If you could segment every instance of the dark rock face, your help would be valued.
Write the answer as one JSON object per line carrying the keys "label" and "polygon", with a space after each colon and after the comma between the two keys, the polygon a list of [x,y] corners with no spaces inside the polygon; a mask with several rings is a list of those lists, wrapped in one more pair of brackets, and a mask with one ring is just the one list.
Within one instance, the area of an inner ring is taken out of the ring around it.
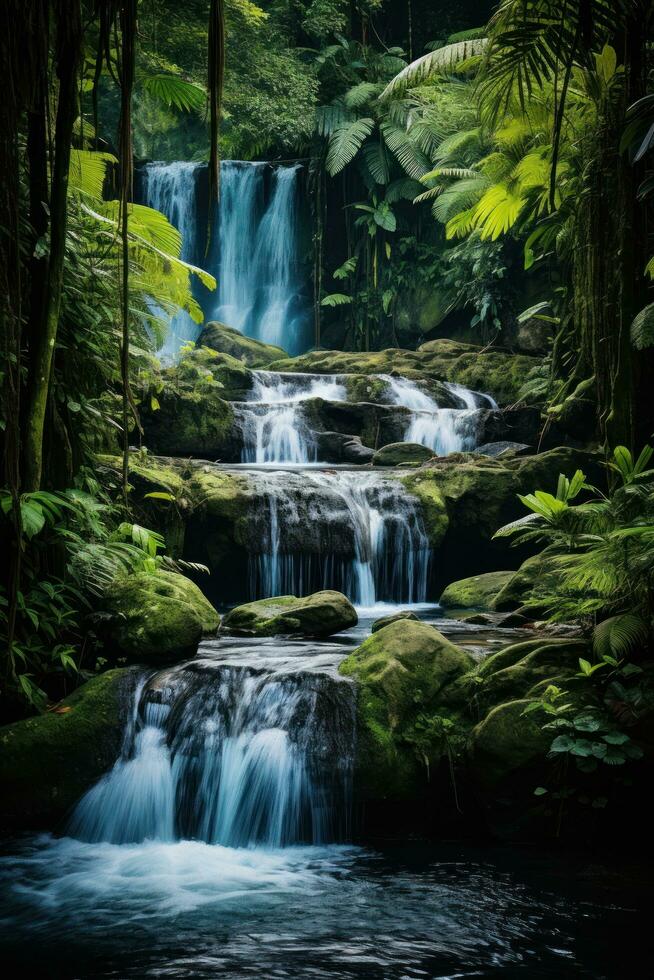
{"label": "dark rock face", "polygon": [[319,458],[327,463],[340,463],[358,465],[364,465],[370,462],[375,454],[373,450],[363,444],[359,436],[352,436],[338,432],[314,432],[313,435]]}
{"label": "dark rock face", "polygon": [[483,414],[479,442],[484,443],[510,442],[521,443],[534,447],[538,442],[542,424],[540,409],[533,407],[505,408],[501,411],[491,410]]}
{"label": "dark rock face", "polygon": [[393,466],[408,465],[417,466],[432,458],[434,454],[432,450],[420,444],[405,442],[388,444],[377,451],[374,455],[372,460],[373,466]]}
{"label": "dark rock face", "polygon": [[476,447],[474,451],[478,454],[494,457],[509,455],[520,455],[531,447],[523,443],[507,441],[501,441],[499,442],[485,443]]}

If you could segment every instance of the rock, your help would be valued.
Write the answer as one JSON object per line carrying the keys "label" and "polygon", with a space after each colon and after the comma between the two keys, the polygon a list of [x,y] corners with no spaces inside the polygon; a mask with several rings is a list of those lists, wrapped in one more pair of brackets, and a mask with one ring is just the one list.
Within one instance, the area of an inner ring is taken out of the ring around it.
{"label": "rock", "polygon": [[106,604],[113,617],[109,630],[109,641],[124,657],[137,662],[148,660],[166,662],[194,654],[203,635],[215,633],[220,625],[220,616],[195,584],[185,576],[172,572],[159,570],[153,573],[143,572],[123,575],[114,582],[106,599]]}
{"label": "rock", "polygon": [[363,445],[360,438],[336,432],[314,432],[313,434],[318,452],[318,457],[327,463],[342,463],[360,465],[364,465],[370,462],[375,454],[373,450]]}
{"label": "rock", "polygon": [[125,725],[132,710],[132,697],[140,672],[129,669],[115,669],[94,677],[47,713],[0,728],[0,783],[2,787],[0,806],[0,823],[3,830],[24,830],[30,827],[52,827],[99,777],[111,767],[120,752]]}
{"label": "rock", "polygon": [[394,442],[401,442],[412,417],[409,410],[401,406],[388,405],[365,402],[350,403],[329,401],[321,398],[312,398],[303,403],[303,415],[308,425],[317,432],[337,432],[349,437],[358,437],[365,446],[377,447]]}
{"label": "rock", "polygon": [[230,400],[244,400],[253,384],[252,372],[237,358],[225,353],[219,352],[208,347],[198,345],[193,350],[181,357],[177,364],[163,372],[164,385],[169,384],[176,386],[187,384],[194,388],[205,386],[219,385],[221,397]]}
{"label": "rock", "polygon": [[252,368],[268,368],[273,361],[288,357],[287,353],[282,348],[264,343],[258,340],[244,336],[238,330],[216,321],[207,323],[200,335],[198,344],[219,352],[230,355]]}
{"label": "rock", "polygon": [[488,626],[495,625],[495,618],[485,613],[477,613],[475,614],[469,614],[457,616],[456,618],[463,622],[475,625]]}
{"label": "rock", "polygon": [[398,442],[386,445],[375,452],[372,460],[373,466],[399,466],[403,465],[418,466],[434,456],[434,451],[420,444],[407,442]]}
{"label": "rock", "polygon": [[580,657],[589,657],[588,643],[582,638],[553,638],[545,636],[513,644],[488,658],[480,664],[477,673],[476,697],[478,704],[490,707],[500,702],[514,700],[530,696],[534,688],[543,682],[559,684],[565,680],[566,686],[579,670],[578,661]]}
{"label": "rock", "polygon": [[408,610],[404,610],[380,618],[373,622],[371,628],[371,632],[374,633],[395,622],[407,620],[419,622],[418,616],[414,613]]}
{"label": "rock", "polygon": [[493,599],[501,590],[515,575],[515,571],[498,571],[477,575],[450,583],[440,597],[439,604],[445,608],[466,608],[491,609]]}
{"label": "rock", "polygon": [[166,387],[158,396],[159,407],[154,411],[149,405],[142,410],[141,419],[148,448],[159,455],[170,456],[193,456],[211,460],[239,460],[242,440],[234,423],[234,413],[231,405],[222,396],[222,388],[216,384],[195,386],[186,382],[176,387]]}
{"label": "rock", "polygon": [[[478,441],[482,443],[510,442],[524,444],[526,448],[536,446],[539,442],[543,423],[541,411],[538,407],[515,406],[496,410],[486,410],[481,413],[478,432]],[[479,448],[474,451],[479,453]]]}
{"label": "rock", "polygon": [[[536,583],[542,585],[551,580],[552,587],[556,589],[557,575],[557,568],[554,556],[541,553],[525,560],[519,568],[496,595],[493,601],[493,608],[498,611],[515,611],[531,598],[532,589]],[[531,618],[536,618],[533,612]]]}
{"label": "rock", "polygon": [[497,442],[485,443],[476,447],[474,451],[476,454],[494,457],[509,455],[521,455],[526,450],[530,448],[527,444],[518,442],[504,441]]}
{"label": "rock", "polygon": [[473,390],[490,393],[500,404],[513,404],[529,372],[540,363],[540,358],[522,354],[517,354],[441,339],[427,342],[416,351],[393,349],[373,352],[313,351],[295,358],[285,358],[271,364],[271,370],[335,374],[377,375],[394,372],[399,375],[459,383]]}
{"label": "rock", "polygon": [[517,611],[501,616],[496,622],[496,626],[503,628],[518,628],[528,626],[533,623],[533,617],[523,614],[516,610]]}
{"label": "rock", "polygon": [[533,714],[523,714],[531,702],[527,698],[497,704],[472,731],[469,740],[469,766],[472,775],[479,786],[486,789],[507,781],[508,777],[515,777],[516,772],[543,763],[553,737],[551,732],[543,731]]}
{"label": "rock", "polygon": [[343,594],[335,591],[322,591],[304,598],[293,596],[282,596],[256,601],[239,606],[232,610],[224,617],[223,627],[230,632],[240,635],[268,636],[290,634],[309,636],[328,636],[345,630],[357,624],[358,618],[355,609]]}
{"label": "rock", "polygon": [[[366,799],[406,799],[420,794],[426,779],[424,757],[436,759],[443,748],[435,733],[433,744],[423,744],[422,724],[424,718],[437,714],[444,702],[442,690],[471,669],[474,661],[464,650],[454,645],[432,626],[419,622],[400,620],[385,626],[366,639],[340,666],[340,673],[357,681],[358,686],[357,707],[358,714],[357,791]],[[421,744],[418,751],[415,744],[420,740]]]}

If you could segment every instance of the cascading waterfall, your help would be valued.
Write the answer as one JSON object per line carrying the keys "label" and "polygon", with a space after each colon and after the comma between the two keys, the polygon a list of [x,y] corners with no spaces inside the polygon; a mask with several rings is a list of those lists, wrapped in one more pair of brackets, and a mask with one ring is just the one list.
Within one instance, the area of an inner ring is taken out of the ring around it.
{"label": "cascading waterfall", "polygon": [[407,492],[401,481],[378,473],[341,470],[305,470],[298,472],[249,472],[247,478],[252,504],[249,520],[252,545],[250,552],[250,598],[284,594],[305,595],[318,589],[331,588],[344,592],[357,605],[370,607],[381,601],[417,603],[426,601],[431,553],[418,501]]}
{"label": "cascading waterfall", "polygon": [[[228,847],[280,847],[300,842],[323,843],[344,838],[348,832],[354,736],[354,700],[351,685],[333,672],[315,669],[309,657],[293,670],[242,666],[213,657],[202,659],[198,660],[159,673],[142,685],[135,699],[135,715],[126,735],[123,753],[112,770],[80,800],[69,823],[69,834],[82,840],[117,844],[195,839]],[[239,660],[247,659],[239,647]]]}
{"label": "cascading waterfall", "polygon": [[278,374],[271,372],[253,371],[253,385],[246,403],[234,403],[235,417],[240,428],[243,442],[242,462],[259,464],[276,463],[305,464],[316,460],[316,446],[311,432],[302,414],[302,403],[314,397],[332,401],[340,401],[346,399],[346,390],[339,377],[298,374]]}
{"label": "cascading waterfall", "polygon": [[268,164],[224,161],[221,166],[221,198],[219,210],[218,246],[213,269],[218,281],[218,292],[211,316],[237,329],[245,335],[282,347],[291,354],[298,354],[309,345],[310,315],[301,274],[297,201],[299,165],[277,166],[272,169],[270,193],[267,198],[265,181]]}
{"label": "cascading waterfall", "polygon": [[408,408],[413,414],[405,433],[404,440],[426,446],[440,456],[445,456],[455,452],[469,451],[478,444],[478,436],[483,410],[498,407],[490,395],[471,391],[458,384],[443,382],[443,386],[460,406],[441,408],[434,399],[409,379],[384,375],[384,379],[388,384],[393,404]]}
{"label": "cascading waterfall", "polygon": [[[182,238],[182,257],[185,261],[194,262],[197,243],[197,173],[202,164],[177,161],[172,163],[149,163],[144,169],[144,194],[147,205],[164,214],[179,231]],[[186,311],[181,311],[171,319],[167,335],[158,352],[161,362],[168,363],[176,361],[181,346],[198,338],[201,328]],[[159,307],[152,303],[152,311],[155,316],[166,321],[169,316]]]}

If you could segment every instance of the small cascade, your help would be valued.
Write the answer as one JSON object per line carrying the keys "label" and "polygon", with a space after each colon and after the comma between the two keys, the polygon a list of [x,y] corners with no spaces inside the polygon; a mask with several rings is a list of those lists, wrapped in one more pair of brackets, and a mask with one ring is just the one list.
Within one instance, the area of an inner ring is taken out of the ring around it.
{"label": "small cascade", "polygon": [[443,381],[443,386],[454,401],[459,404],[455,407],[439,407],[437,401],[408,379],[384,375],[383,379],[388,383],[392,403],[409,409],[412,413],[412,418],[405,432],[404,441],[421,444],[432,450],[439,456],[446,456],[452,453],[469,451],[477,445],[484,410],[498,407],[490,395],[471,391],[460,385]]}
{"label": "small cascade", "polygon": [[253,374],[254,381],[247,403],[234,403],[235,416],[240,429],[243,443],[242,462],[262,464],[274,463],[304,464],[317,461],[315,441],[302,413],[302,403],[314,397],[332,401],[340,401],[346,399],[346,390],[339,377],[298,374],[279,374],[257,370]]}
{"label": "small cascade", "polygon": [[[354,700],[352,687],[334,672],[314,668],[309,657],[291,670],[287,667],[238,666],[211,656],[202,660],[202,648],[199,660],[158,673],[143,685],[136,698],[134,719],[126,738],[123,752],[113,769],[78,802],[67,831],[83,841],[119,844],[194,839],[230,847],[280,847],[302,842],[323,843],[344,838],[348,835],[354,738]],[[239,662],[248,659],[239,647]]]}
{"label": "small cascade", "polygon": [[275,166],[270,177],[270,190],[266,186],[266,177],[270,170],[270,164],[224,161],[221,166],[221,197],[219,209],[218,247],[213,262],[218,284],[218,296],[210,317],[226,323],[248,336],[282,347],[291,354],[298,354],[309,345],[310,313],[301,272],[301,258],[299,253],[298,182],[299,166]]}
{"label": "small cascade", "polygon": [[[182,260],[195,262],[195,250],[197,246],[197,174],[202,164],[177,161],[172,163],[151,163],[146,165],[144,172],[144,195],[146,204],[164,214],[179,231],[182,238]],[[181,311],[171,319],[167,335],[158,353],[162,363],[171,363],[177,359],[180,347],[199,336],[201,326],[194,321],[186,311]],[[151,312],[160,319],[167,320],[169,315],[154,304]]]}
{"label": "small cascade", "polygon": [[305,470],[297,472],[248,472],[247,479],[252,501],[250,516],[250,599],[285,594],[305,595],[317,590],[333,588],[343,592],[357,605],[369,607],[380,601],[414,603],[426,601],[431,553],[419,503],[408,493],[400,480],[373,472],[338,470]]}

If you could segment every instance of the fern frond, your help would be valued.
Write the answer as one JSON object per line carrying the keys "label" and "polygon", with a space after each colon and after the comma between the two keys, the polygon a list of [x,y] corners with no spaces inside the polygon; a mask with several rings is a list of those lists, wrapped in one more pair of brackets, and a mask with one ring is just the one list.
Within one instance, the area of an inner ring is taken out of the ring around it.
{"label": "fern frond", "polygon": [[373,119],[366,117],[337,126],[330,138],[326,162],[327,171],[332,177],[342,171],[355,157],[367,137],[372,133],[375,124]]}
{"label": "fern frond", "polygon": [[453,43],[430,52],[405,67],[386,87],[380,96],[381,101],[402,95],[408,88],[416,87],[436,75],[445,75],[449,73],[472,57],[480,55],[485,51],[487,44],[487,38],[474,38]]}

